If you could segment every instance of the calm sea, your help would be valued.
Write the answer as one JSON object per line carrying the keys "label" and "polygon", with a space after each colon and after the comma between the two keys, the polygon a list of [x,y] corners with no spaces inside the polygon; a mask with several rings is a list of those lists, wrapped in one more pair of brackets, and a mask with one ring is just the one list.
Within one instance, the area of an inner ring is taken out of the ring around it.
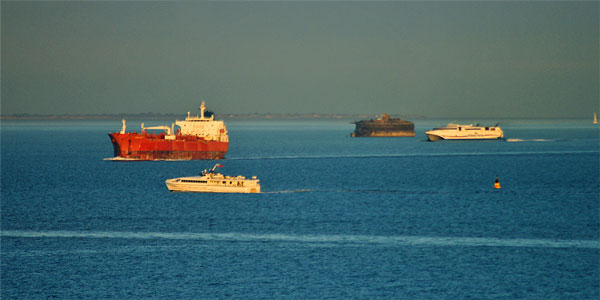
{"label": "calm sea", "polygon": [[[501,124],[508,141],[478,142],[425,142],[424,130],[448,123],[444,120],[416,120],[416,138],[349,138],[354,125],[341,121],[227,121],[231,144],[221,171],[229,175],[259,176],[263,194],[205,194],[168,192],[163,181],[168,178],[194,175],[214,165],[215,161],[116,162],[105,160],[113,155],[107,132],[120,130],[120,121],[1,121],[1,299],[440,299],[598,299],[600,295],[600,129],[588,120],[511,121]],[[496,175],[503,186],[499,191],[492,188]],[[138,128],[139,124],[133,121],[127,125]]]}

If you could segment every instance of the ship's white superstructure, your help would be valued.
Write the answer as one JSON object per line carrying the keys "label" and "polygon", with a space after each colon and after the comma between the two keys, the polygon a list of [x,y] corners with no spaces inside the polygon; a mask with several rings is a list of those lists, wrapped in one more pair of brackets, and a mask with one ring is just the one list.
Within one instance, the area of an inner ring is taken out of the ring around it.
{"label": "ship's white superstructure", "polygon": [[201,137],[208,141],[212,140],[222,142],[228,142],[227,130],[224,121],[214,121],[214,115],[211,114],[210,117],[205,117],[205,111],[206,109],[204,101],[201,104],[199,116],[191,116],[189,111],[188,115],[184,121],[175,121],[175,125],[180,126],[180,135],[191,135]]}
{"label": "ship's white superstructure", "polygon": [[[228,133],[223,120],[214,120],[214,116],[211,112],[209,117],[205,117],[206,106],[203,100],[200,107],[200,115],[193,116],[192,117],[190,111],[184,121],[177,120],[169,126],[163,126],[145,127],[143,122],[141,125],[141,131],[145,132],[148,130],[161,130],[165,132],[165,140],[175,140],[177,135],[201,137],[206,141],[228,142]],[[124,118],[122,121],[123,124],[120,133],[125,135],[126,126],[126,122]],[[180,126],[178,132],[175,132],[175,125]]]}
{"label": "ship's white superstructure", "polygon": [[204,170],[200,176],[185,177],[169,179],[165,181],[167,187],[169,191],[186,192],[197,192],[220,193],[260,193],[260,184],[258,179],[254,176],[250,179],[248,179],[243,176],[227,176],[213,171],[222,165],[216,164],[211,170]]}
{"label": "ship's white superstructure", "polygon": [[451,123],[443,127],[435,128],[429,131],[425,132],[429,141],[450,140],[490,140],[503,139],[504,135],[502,129],[496,126],[483,126],[463,125]]}

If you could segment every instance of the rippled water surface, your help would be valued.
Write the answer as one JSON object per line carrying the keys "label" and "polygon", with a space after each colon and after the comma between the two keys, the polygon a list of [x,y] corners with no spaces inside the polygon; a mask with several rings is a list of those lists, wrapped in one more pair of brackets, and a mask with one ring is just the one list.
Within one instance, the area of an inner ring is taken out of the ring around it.
{"label": "rippled water surface", "polygon": [[[229,175],[259,176],[263,194],[220,194],[168,193],[163,180],[169,178],[196,175],[216,162],[212,161],[119,162],[104,160],[113,156],[108,132],[120,129],[119,121],[1,121],[1,299],[148,299],[324,299],[598,299],[600,292],[600,130],[587,121],[513,121],[502,124],[507,140],[488,142],[425,142],[424,130],[448,123],[444,120],[416,121],[416,138],[349,138],[354,125],[341,121],[227,121],[231,144],[221,171]],[[496,175],[503,189],[492,189]]]}

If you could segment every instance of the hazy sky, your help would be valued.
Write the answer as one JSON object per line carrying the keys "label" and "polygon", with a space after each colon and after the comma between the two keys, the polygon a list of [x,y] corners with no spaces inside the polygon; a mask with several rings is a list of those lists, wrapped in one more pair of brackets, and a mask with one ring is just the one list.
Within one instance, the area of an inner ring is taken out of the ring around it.
{"label": "hazy sky", "polygon": [[1,2],[1,113],[64,114],[131,113],[151,112],[182,113],[196,110],[202,100],[217,113],[269,112],[274,113],[366,113],[415,114],[436,117],[590,117],[594,111],[600,112],[599,20],[600,2],[499,2],[477,1],[455,2],[214,2],[72,2]]}

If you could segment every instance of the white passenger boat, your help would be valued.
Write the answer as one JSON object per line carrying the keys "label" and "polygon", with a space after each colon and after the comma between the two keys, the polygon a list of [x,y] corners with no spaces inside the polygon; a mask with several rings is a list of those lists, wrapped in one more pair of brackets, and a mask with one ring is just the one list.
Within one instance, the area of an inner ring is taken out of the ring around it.
{"label": "white passenger boat", "polygon": [[490,140],[503,139],[504,135],[502,129],[496,126],[487,126],[489,127],[474,125],[462,125],[451,123],[443,127],[433,129],[429,131],[425,132],[429,141],[450,140]]}
{"label": "white passenger boat", "polygon": [[260,186],[259,181],[254,175],[251,179],[247,179],[243,176],[227,176],[215,172],[216,167],[223,167],[219,164],[216,164],[212,169],[202,171],[201,176],[185,177],[169,179],[165,181],[167,187],[169,191],[178,192],[196,192],[219,193],[260,193]]}

